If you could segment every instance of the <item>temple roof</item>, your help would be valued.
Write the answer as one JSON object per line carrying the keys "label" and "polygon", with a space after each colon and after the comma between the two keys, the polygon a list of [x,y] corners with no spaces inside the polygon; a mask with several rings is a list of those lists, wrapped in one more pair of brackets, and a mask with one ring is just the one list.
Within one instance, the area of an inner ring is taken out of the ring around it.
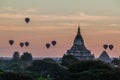
{"label": "temple roof", "polygon": [[77,34],[74,40],[73,46],[71,47],[70,51],[77,52],[75,51],[79,52],[77,51],[84,52],[89,52],[89,50],[85,47],[83,38],[82,37],[80,30],[80,26],[78,26],[78,29]]}
{"label": "temple roof", "polygon": [[101,55],[100,54],[99,58],[104,58],[109,59],[110,58],[106,51],[103,51]]}
{"label": "temple roof", "polygon": [[107,52],[105,51],[103,51],[99,57],[99,60],[106,62],[110,62],[111,60]]}

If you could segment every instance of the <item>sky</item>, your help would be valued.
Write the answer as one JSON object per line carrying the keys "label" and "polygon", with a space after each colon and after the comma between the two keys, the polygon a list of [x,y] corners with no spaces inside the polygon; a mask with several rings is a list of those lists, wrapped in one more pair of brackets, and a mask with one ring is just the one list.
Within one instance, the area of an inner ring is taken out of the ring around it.
{"label": "sky", "polygon": [[[108,52],[111,57],[116,57],[120,56],[120,4],[120,0],[0,0],[0,57],[12,57],[12,56],[15,51],[19,51],[21,56],[23,54],[22,53],[27,51],[31,53],[35,57],[62,57],[66,52],[66,51],[72,47],[75,36],[76,36],[78,25],[80,25],[81,31],[81,33],[84,39],[85,45],[91,52],[93,54],[97,57],[103,52],[103,44],[114,45],[114,49],[112,50],[107,49],[106,51]],[[57,41],[57,45],[55,47],[51,46],[51,48],[47,49],[46,50],[45,44],[47,43],[51,43],[52,39]],[[19,43],[22,42],[26,42],[26,41],[30,42],[30,43],[29,47],[26,47],[20,48]],[[16,42],[11,46],[9,45],[8,41],[12,39]],[[23,20],[27,17],[31,18],[30,19],[30,22],[28,24]]]}

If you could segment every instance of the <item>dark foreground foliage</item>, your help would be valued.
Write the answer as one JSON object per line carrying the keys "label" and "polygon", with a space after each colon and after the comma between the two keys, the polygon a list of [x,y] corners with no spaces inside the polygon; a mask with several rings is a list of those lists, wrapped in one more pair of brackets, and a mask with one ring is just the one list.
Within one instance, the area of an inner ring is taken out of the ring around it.
{"label": "dark foreground foliage", "polygon": [[27,70],[31,72],[32,72],[35,77],[40,75],[44,77],[50,76],[51,77],[56,80],[64,80],[68,75],[68,70],[62,66],[56,63],[51,61],[41,60],[37,60],[33,62],[31,68],[30,66]]}
{"label": "dark foreground foliage", "polygon": [[32,76],[20,73],[8,72],[4,72],[0,74],[0,80],[35,80]]}
{"label": "dark foreground foliage", "polygon": [[120,71],[119,70],[115,70],[114,68],[107,64],[103,62],[99,61],[80,61],[78,62],[77,62],[73,64],[69,67],[70,76],[70,80],[120,80],[120,76],[118,75],[120,75]]}
{"label": "dark foreground foliage", "polygon": [[[71,59],[69,66],[63,66],[57,63],[51,59],[36,60],[32,62],[32,64],[26,68],[26,70],[22,72],[23,71],[19,71],[17,72],[15,71],[19,68],[14,68],[16,69],[8,72],[7,72],[3,70],[0,70],[0,80],[120,80],[120,71],[117,67],[117,69],[114,67],[113,67],[109,64],[99,61],[93,60],[80,61],[74,62],[74,59],[72,58],[71,57],[72,61]],[[66,58],[65,60],[65,64],[70,62],[67,62],[66,63]],[[10,67],[13,67],[12,70],[16,65]],[[70,58],[69,56],[68,58]]]}
{"label": "dark foreground foliage", "polygon": [[61,65],[66,66],[64,67],[68,67],[75,62],[79,61],[77,58],[72,55],[64,55],[62,59],[62,61]]}

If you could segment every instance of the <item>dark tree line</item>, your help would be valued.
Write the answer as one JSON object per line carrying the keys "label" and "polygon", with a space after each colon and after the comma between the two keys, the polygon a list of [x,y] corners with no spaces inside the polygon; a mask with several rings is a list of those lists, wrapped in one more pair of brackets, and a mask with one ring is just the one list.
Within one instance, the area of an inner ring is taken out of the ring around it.
{"label": "dark tree line", "polygon": [[[23,57],[23,61],[22,65],[15,62],[13,63],[15,64],[10,65],[12,69],[13,70],[12,72],[3,72],[5,70],[0,70],[0,80],[32,80],[120,80],[120,69],[118,69],[114,67],[110,64],[101,61],[95,60],[82,60],[80,61],[73,56],[71,55],[64,55],[61,63],[56,63],[53,59],[49,58],[48,58],[41,60],[35,60],[31,61],[30,66],[25,67],[25,72],[21,72],[24,74],[20,74],[22,73],[18,71],[22,71],[21,68],[24,64],[24,61],[31,60],[30,53],[24,53],[23,56],[27,56],[30,55],[27,58]],[[119,60],[115,59],[112,62],[112,63],[117,64],[119,63]],[[15,56],[14,54],[13,56],[17,57],[13,59],[17,60],[18,57],[18,53],[15,52]],[[20,60],[22,57],[21,55]],[[30,61],[26,62],[28,63]],[[8,76],[9,79],[7,79]],[[17,71],[15,72],[13,72],[14,71]],[[5,77],[6,75],[7,77]],[[14,77],[15,76],[17,77]]]}
{"label": "dark tree line", "polygon": [[16,51],[15,53],[14,51],[13,58],[12,60],[15,61],[20,61],[18,60],[25,61],[32,61],[33,58],[31,54],[32,53],[24,52],[20,57],[19,52]]}
{"label": "dark tree line", "polygon": [[32,76],[20,73],[8,72],[4,72],[0,74],[0,80],[35,80]]}
{"label": "dark tree line", "polygon": [[67,78],[68,76],[67,77],[68,73],[68,70],[64,67],[58,64],[52,60],[50,59],[45,59],[43,60],[37,60],[33,61],[32,66],[29,67],[28,66],[27,71],[33,72],[31,73],[36,77],[41,77],[39,76],[46,77],[48,76],[54,79],[55,80],[63,80]]}

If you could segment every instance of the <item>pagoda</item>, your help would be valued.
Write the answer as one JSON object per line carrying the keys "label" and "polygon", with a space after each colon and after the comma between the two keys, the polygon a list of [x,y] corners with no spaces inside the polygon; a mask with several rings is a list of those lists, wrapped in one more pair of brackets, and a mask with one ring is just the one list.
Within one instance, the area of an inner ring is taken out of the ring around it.
{"label": "pagoda", "polygon": [[105,61],[103,62],[110,63],[112,61],[107,52],[105,51],[103,51],[99,57],[98,60]]}
{"label": "pagoda", "polygon": [[86,48],[84,44],[84,41],[81,34],[80,27],[79,25],[78,28],[77,34],[74,40],[73,46],[68,50],[67,51],[65,55],[72,55],[76,57],[77,59],[81,60],[85,60],[94,59],[94,55],[90,53],[92,52]]}

